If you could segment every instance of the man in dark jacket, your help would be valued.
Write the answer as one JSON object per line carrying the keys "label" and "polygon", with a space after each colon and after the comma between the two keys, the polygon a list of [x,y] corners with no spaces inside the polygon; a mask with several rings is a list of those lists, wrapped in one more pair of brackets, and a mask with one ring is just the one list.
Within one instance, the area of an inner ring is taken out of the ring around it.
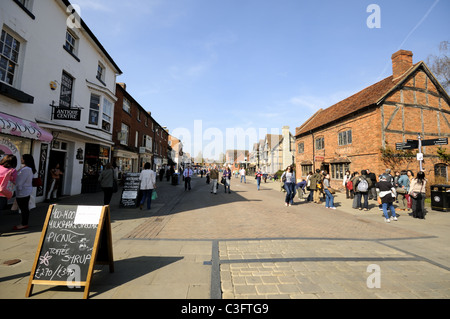
{"label": "man in dark jacket", "polygon": [[366,170],[367,176],[371,181],[371,187],[369,188],[368,199],[370,200],[372,199],[377,200],[377,196],[375,184],[377,183],[377,179],[375,173],[369,171],[371,170],[368,169]]}

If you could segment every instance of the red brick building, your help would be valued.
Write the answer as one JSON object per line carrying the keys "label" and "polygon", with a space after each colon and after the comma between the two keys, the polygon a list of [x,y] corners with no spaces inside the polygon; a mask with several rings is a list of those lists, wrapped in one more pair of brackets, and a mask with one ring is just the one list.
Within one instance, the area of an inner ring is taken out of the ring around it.
{"label": "red brick building", "polygon": [[122,172],[139,172],[145,163],[148,162],[152,164],[152,169],[157,169],[168,163],[168,132],[156,121],[152,117],[126,90],[126,86],[123,82],[116,84],[116,96],[118,99],[115,105],[114,112],[113,135],[114,148],[112,154],[113,160]]}
{"label": "red brick building", "polygon": [[[351,172],[369,169],[378,175],[388,168],[392,170],[411,169],[415,174],[420,169],[416,156],[417,150],[403,151],[396,151],[396,144],[418,139],[418,133],[424,139],[448,138],[450,134],[450,98],[423,61],[413,64],[412,52],[401,50],[392,55],[393,75],[324,110],[320,110],[304,123],[296,129],[296,162],[298,179],[306,176],[308,172],[319,168],[330,172],[333,186],[341,188],[343,175],[348,168]],[[448,182],[448,162],[438,155],[438,146],[427,146],[422,149],[424,156],[423,168],[430,183],[435,181]],[[448,153],[448,145],[440,146]]]}

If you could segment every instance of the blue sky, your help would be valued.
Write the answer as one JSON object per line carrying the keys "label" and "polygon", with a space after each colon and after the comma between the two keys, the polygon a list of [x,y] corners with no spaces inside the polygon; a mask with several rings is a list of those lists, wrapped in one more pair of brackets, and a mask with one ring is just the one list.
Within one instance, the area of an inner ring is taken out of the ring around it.
{"label": "blue sky", "polygon": [[[168,127],[171,132],[181,132],[180,127],[194,133],[194,121],[202,120],[202,133],[209,129],[225,133],[227,128],[255,129],[270,132],[285,125],[290,126],[292,132],[319,109],[328,107],[392,74],[391,55],[400,49],[412,50],[414,63],[426,59],[429,55],[438,53],[439,42],[449,40],[450,23],[448,17],[450,0],[422,0],[368,1],[356,0],[334,1],[272,0],[72,0],[72,4],[78,4],[81,9],[81,16],[125,74],[117,79],[127,84],[127,91],[162,125]],[[369,28],[366,21],[373,12],[366,12],[369,4],[377,4],[380,8],[381,28]],[[194,157],[202,147],[194,146],[192,135],[183,141]],[[249,137],[243,146],[249,149],[254,141]],[[203,135],[203,149],[207,142]]]}

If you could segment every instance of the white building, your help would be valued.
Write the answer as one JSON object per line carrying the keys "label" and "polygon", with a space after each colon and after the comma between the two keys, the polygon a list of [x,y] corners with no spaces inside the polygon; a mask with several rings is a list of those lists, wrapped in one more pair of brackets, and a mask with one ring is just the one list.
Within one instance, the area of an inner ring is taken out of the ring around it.
{"label": "white building", "polygon": [[[61,195],[73,195],[96,190],[98,174],[104,164],[111,159],[112,131],[114,111],[116,78],[122,72],[92,32],[78,15],[67,0],[1,0],[0,5],[0,26],[1,30],[0,53],[0,142],[4,154],[8,151],[4,145],[15,146],[19,154],[29,153],[33,155],[39,176],[45,181],[44,187],[37,189],[36,200],[42,201],[46,193],[46,183],[49,179],[49,169],[59,163],[64,172],[61,190]],[[20,123],[29,123],[28,134],[17,134],[16,128],[25,129]]]}

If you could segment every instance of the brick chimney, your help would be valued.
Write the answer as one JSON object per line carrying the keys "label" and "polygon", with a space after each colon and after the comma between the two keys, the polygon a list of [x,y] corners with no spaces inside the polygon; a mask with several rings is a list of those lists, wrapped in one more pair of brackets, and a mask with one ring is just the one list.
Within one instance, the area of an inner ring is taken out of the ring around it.
{"label": "brick chimney", "polygon": [[393,78],[394,80],[401,76],[408,70],[413,66],[413,53],[410,51],[404,50],[400,50],[395,53],[392,56]]}

